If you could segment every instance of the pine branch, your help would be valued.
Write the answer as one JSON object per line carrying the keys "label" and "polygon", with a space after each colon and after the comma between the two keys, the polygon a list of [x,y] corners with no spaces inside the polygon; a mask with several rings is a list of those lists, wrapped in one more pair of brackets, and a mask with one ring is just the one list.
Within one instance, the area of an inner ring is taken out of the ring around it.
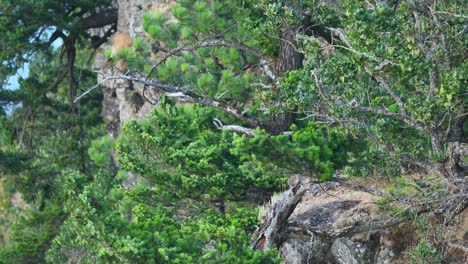
{"label": "pine branch", "polygon": [[178,47],[169,51],[156,62],[151,68],[147,75],[147,79],[152,74],[155,69],[163,63],[169,58],[181,52],[186,51],[193,51],[199,48],[208,47],[218,47],[222,46],[235,48],[240,50],[251,54],[259,58],[265,58],[266,56],[260,51],[244,44],[237,42],[230,41],[223,39],[213,39],[209,40],[203,40],[196,43],[192,45]]}

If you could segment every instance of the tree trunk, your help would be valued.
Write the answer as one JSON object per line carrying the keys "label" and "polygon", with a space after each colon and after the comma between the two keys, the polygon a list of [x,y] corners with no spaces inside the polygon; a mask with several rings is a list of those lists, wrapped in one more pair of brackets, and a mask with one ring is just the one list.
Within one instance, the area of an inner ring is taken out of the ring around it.
{"label": "tree trunk", "polygon": [[448,225],[454,217],[458,215],[468,207],[468,177],[466,177],[467,168],[462,163],[461,156],[466,156],[466,152],[468,152],[468,147],[459,142],[449,142],[445,152],[445,157],[443,161],[439,162],[434,166],[436,170],[445,181],[447,185],[448,194],[440,204],[435,212],[444,216],[444,224]]}
{"label": "tree trunk", "polygon": [[267,222],[258,230],[254,236],[256,239],[252,247],[257,250],[265,250],[278,247],[284,242],[285,230],[289,217],[292,213],[310,186],[310,179],[309,179],[296,175],[289,180],[290,189],[284,192],[279,200],[274,204],[272,206],[267,213]]}
{"label": "tree trunk", "polygon": [[464,168],[460,165],[461,163],[461,154],[462,150],[461,149],[462,147],[460,142],[450,142],[448,145],[446,153],[446,157],[444,161],[444,166],[447,172],[448,176],[452,178],[453,179],[459,179],[464,177]]}
{"label": "tree trunk", "polygon": [[464,173],[465,169],[461,165],[461,155],[463,151],[463,146],[458,140],[454,142],[448,142],[446,146],[443,145],[446,140],[439,139],[441,137],[431,136],[431,144],[433,153],[438,154],[444,153],[444,157],[443,160],[436,163],[435,167],[440,176],[447,179],[451,182],[455,179],[459,179],[464,177]]}
{"label": "tree trunk", "polygon": [[283,30],[281,35],[280,48],[278,58],[276,62],[275,69],[277,77],[281,77],[285,72],[292,70],[298,69],[302,67],[302,62],[304,57],[302,53],[298,52],[297,48],[296,33],[302,28],[298,25],[294,26],[287,25],[285,21],[283,24]]}
{"label": "tree trunk", "polygon": [[[302,25],[296,25],[292,26],[287,24],[287,22],[283,22],[283,30],[281,34],[281,37],[279,53],[275,66],[275,74],[276,78],[281,78],[286,71],[296,70],[301,68],[304,57],[302,53],[298,52],[297,47],[296,35],[302,27]],[[267,126],[267,130],[272,134],[277,135],[288,130],[295,120],[295,109],[284,109],[280,106],[279,112],[272,113]],[[281,93],[275,83],[273,90],[275,94],[279,95]]]}
{"label": "tree trunk", "polygon": [[101,28],[109,25],[116,24],[118,19],[118,9],[116,8],[110,8],[102,11],[96,14],[94,14],[79,21],[74,25],[75,28],[82,29]]}

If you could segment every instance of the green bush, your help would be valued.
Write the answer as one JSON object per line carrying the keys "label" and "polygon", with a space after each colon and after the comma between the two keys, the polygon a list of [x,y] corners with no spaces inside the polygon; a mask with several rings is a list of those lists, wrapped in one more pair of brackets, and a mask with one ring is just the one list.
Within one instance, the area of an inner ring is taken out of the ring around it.
{"label": "green bush", "polygon": [[441,262],[443,258],[443,254],[437,250],[437,248],[429,242],[423,239],[418,242],[418,245],[408,252],[412,264],[432,264],[441,263]]}

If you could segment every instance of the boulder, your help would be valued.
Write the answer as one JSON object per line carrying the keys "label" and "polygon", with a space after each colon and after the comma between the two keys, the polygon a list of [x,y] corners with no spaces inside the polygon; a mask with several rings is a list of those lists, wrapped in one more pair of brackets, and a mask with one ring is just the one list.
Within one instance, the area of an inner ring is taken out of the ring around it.
{"label": "boulder", "polygon": [[387,227],[396,225],[400,222],[387,221],[391,218],[383,211],[378,208],[377,201],[383,197],[368,192],[349,187],[349,184],[337,181],[333,181],[325,183],[315,183],[308,179],[297,179],[297,175],[295,179],[290,181],[290,189],[283,193],[278,200],[270,205],[270,211],[266,213],[262,227],[256,231],[257,238],[254,248],[261,249],[278,248],[285,264],[330,263],[356,264],[377,263],[390,263],[395,255],[387,243],[381,243],[381,236],[388,235]]}

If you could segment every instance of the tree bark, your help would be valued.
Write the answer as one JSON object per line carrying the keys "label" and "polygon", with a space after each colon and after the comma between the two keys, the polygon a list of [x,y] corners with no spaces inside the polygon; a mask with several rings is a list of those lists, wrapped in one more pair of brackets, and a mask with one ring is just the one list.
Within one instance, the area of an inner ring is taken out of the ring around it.
{"label": "tree bark", "polygon": [[109,25],[116,24],[118,19],[118,9],[114,8],[110,8],[102,11],[98,13],[85,18],[75,24],[74,27],[80,29],[85,30],[93,28],[100,28]]}
{"label": "tree bark", "polygon": [[268,220],[257,233],[255,242],[252,249],[265,250],[278,247],[284,242],[285,228],[288,222],[288,219],[310,186],[306,179],[297,176],[293,179],[294,183],[290,187],[290,189],[283,193],[281,198],[271,207],[267,214],[267,218]]}
{"label": "tree bark", "polygon": [[278,58],[276,62],[275,68],[276,72],[276,76],[280,77],[286,72],[292,70],[298,69],[302,67],[302,62],[304,57],[302,53],[298,52],[297,48],[296,33],[302,28],[298,25],[292,27],[285,22],[283,24],[283,30],[281,34],[280,48]]}
{"label": "tree bark", "polygon": [[[281,38],[280,43],[279,54],[275,66],[275,74],[276,78],[280,78],[288,71],[300,69],[303,65],[303,54],[298,51],[297,47],[296,34],[303,28],[301,24],[290,26],[287,22],[283,22],[283,30],[280,37]],[[298,109],[282,109],[278,112],[272,113],[269,119],[267,129],[271,134],[276,135],[288,130],[295,120],[295,116],[294,112]],[[275,83],[273,86],[273,92],[278,95],[281,93]]]}

